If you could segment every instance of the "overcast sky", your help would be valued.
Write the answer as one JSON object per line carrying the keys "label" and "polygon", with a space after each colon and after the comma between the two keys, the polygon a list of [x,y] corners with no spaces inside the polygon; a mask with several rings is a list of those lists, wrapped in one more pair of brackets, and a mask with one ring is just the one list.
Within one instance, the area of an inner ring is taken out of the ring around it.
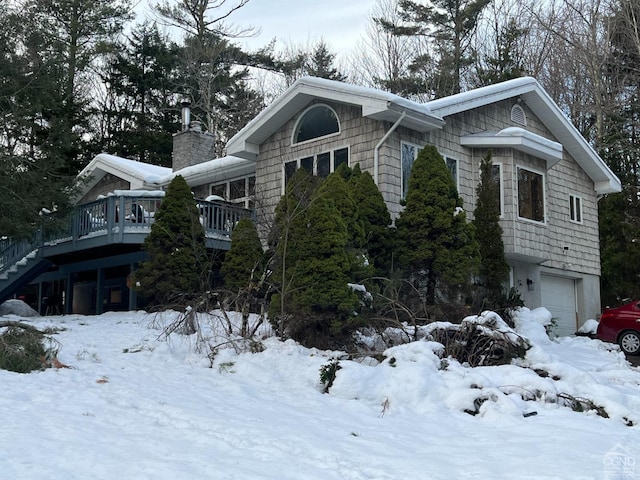
{"label": "overcast sky", "polygon": [[250,41],[249,45],[256,46],[264,45],[272,38],[277,38],[279,45],[292,43],[299,44],[324,38],[333,51],[342,53],[351,51],[365,30],[371,10],[376,0],[251,0],[249,3],[234,13],[230,20],[240,25],[253,25],[261,28],[261,33],[257,38]]}
{"label": "overcast sky", "polygon": [[[362,36],[366,28],[369,15],[377,0],[251,0],[246,5],[235,12],[229,17],[228,22],[241,27],[254,26],[260,28],[261,32],[257,37],[249,39],[238,39],[239,43],[253,49],[265,46],[271,39],[276,38],[278,50],[288,44],[302,45],[324,38],[331,51],[338,53],[347,53],[352,51],[356,43]],[[140,0],[136,9],[140,15],[149,16],[149,3],[157,3],[157,0],[144,1]],[[227,0],[228,6],[236,3],[231,0]]]}

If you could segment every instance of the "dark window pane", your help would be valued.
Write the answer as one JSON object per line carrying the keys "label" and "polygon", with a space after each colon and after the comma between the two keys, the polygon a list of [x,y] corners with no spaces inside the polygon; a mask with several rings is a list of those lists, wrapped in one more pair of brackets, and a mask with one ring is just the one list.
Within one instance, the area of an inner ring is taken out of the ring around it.
{"label": "dark window pane", "polygon": [[348,148],[343,148],[334,151],[334,171],[342,164],[347,164],[348,166],[349,152]]}
{"label": "dark window pane", "polygon": [[501,196],[502,188],[500,171],[501,171],[500,165],[492,165],[492,179],[496,186],[496,202],[498,210],[502,216],[501,203]]}
{"label": "dark window pane", "polygon": [[309,174],[313,174],[313,162],[314,158],[312,157],[307,157],[300,160],[300,164],[301,168],[304,168]]}
{"label": "dark window pane", "polygon": [[297,161],[293,161],[285,163],[285,186],[291,178],[292,178],[295,173],[297,169]]}
{"label": "dark window pane", "polygon": [[248,178],[249,190],[248,195],[250,196],[254,196],[255,194],[255,186],[256,180],[255,176],[252,176]]}
{"label": "dark window pane", "polygon": [[405,198],[407,193],[408,187],[408,182],[410,174],[411,168],[417,155],[417,148],[413,145],[402,143],[401,146],[401,159],[402,181],[402,197]]}
{"label": "dark window pane", "polygon": [[544,198],[543,179],[542,175],[523,169],[518,169],[518,200],[519,216],[525,218],[536,221],[544,222]]}
{"label": "dark window pane", "polygon": [[225,183],[223,184],[215,185],[211,186],[210,193],[211,191],[211,195],[216,195],[226,199],[227,197],[227,184]]}
{"label": "dark window pane", "polygon": [[318,155],[317,160],[317,175],[324,178],[328,176],[330,172],[330,153],[323,153]]}
{"label": "dark window pane", "polygon": [[331,109],[325,106],[319,105],[308,110],[301,119],[298,124],[294,137],[294,143],[297,143],[339,132],[339,126],[337,117]]}
{"label": "dark window pane", "polygon": [[448,168],[451,174],[451,176],[453,180],[456,185],[457,188],[458,186],[457,171],[457,162],[455,159],[449,158],[447,157],[445,160]]}
{"label": "dark window pane", "polygon": [[233,200],[240,198],[246,197],[246,189],[245,178],[240,179],[236,180],[230,182],[230,199]]}
{"label": "dark window pane", "polygon": [[582,222],[581,215],[581,199],[570,194],[569,200],[570,198],[570,220],[577,222]]}
{"label": "dark window pane", "polygon": [[576,220],[575,204],[574,201],[575,197],[571,196],[570,197],[570,219],[574,221]]}

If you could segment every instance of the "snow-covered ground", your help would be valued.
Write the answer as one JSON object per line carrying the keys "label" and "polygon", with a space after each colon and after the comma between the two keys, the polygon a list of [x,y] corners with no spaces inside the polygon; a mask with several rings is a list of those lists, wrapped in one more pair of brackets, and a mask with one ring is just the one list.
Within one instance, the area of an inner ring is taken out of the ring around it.
{"label": "snow-covered ground", "polygon": [[[55,337],[61,344],[58,360],[71,367],[24,374],[0,371],[0,479],[38,480],[107,479],[323,479],[640,479],[640,370],[630,366],[616,347],[582,337],[550,341],[539,324],[547,310],[522,310],[518,329],[534,343],[525,360],[513,365],[470,368],[449,359],[446,369],[436,354],[440,345],[425,341],[390,348],[383,363],[343,361],[328,395],[323,393],[318,371],[339,353],[306,349],[290,341],[265,338],[263,352],[238,354],[232,347],[221,351],[212,364],[205,353],[195,353],[193,338],[174,335],[160,340],[162,321],[138,312],[24,319],[38,327],[62,327]],[[561,397],[588,400],[607,411],[608,419],[592,411],[574,412]],[[476,415],[464,413],[479,407]]]}

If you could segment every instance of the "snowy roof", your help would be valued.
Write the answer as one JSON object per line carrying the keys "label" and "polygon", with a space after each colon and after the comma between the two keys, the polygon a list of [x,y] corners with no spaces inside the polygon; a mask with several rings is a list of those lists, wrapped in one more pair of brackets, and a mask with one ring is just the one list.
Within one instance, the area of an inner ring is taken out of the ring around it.
{"label": "snowy roof", "polygon": [[255,172],[255,163],[238,157],[230,156],[213,159],[202,163],[184,168],[155,179],[147,183],[148,185],[161,186],[168,185],[175,176],[181,175],[190,186],[194,186],[226,180],[232,178],[250,174]]}
{"label": "snowy roof", "polygon": [[482,132],[470,135],[460,137],[460,145],[477,148],[512,148],[533,155],[546,161],[549,169],[563,158],[563,148],[561,144],[553,141],[529,131],[518,127],[510,127],[497,132]]}
{"label": "snowy roof", "polygon": [[400,125],[419,131],[427,131],[439,128],[443,125],[442,119],[431,112],[428,106],[408,100],[388,92],[325,79],[310,77],[303,77],[295,82],[290,88],[251,121],[227,143],[227,150],[229,154],[256,161],[258,151],[258,146],[285,123],[291,119],[306,106],[315,99],[330,101],[361,107],[363,117],[392,122],[400,121]]}
{"label": "snowy roof", "polygon": [[163,198],[167,192],[160,190],[115,190],[105,195],[99,195],[96,199],[101,199],[113,196],[122,197],[138,197],[159,198]]}
{"label": "snowy roof", "polygon": [[159,178],[165,177],[171,173],[171,168],[163,167],[133,160],[104,153],[100,153],[82,170],[78,176],[80,178],[89,178],[88,182],[82,186],[83,192],[87,192],[106,174],[111,174],[129,182],[132,190],[139,189],[145,189],[146,183],[152,183]]}
{"label": "snowy roof", "polygon": [[549,168],[559,161],[565,149],[593,180],[596,192],[602,194],[621,191],[620,181],[577,130],[535,79],[524,77],[477,89],[421,104],[383,91],[320,78],[303,77],[252,120],[227,143],[228,156],[208,161],[173,172],[170,168],[162,167],[102,153],[96,156],[80,175],[90,177],[90,181],[84,187],[87,191],[108,172],[130,182],[132,189],[155,189],[166,185],[177,175],[183,176],[189,185],[194,186],[221,181],[255,172],[255,166],[260,144],[314,100],[325,100],[360,107],[363,117],[396,123],[416,131],[427,131],[442,128],[448,116],[511,98],[517,98],[525,103],[554,136],[557,142],[547,139],[521,128],[510,128],[497,132],[481,132],[461,137],[461,144],[470,147],[509,146],[545,159]]}
{"label": "snowy roof", "polygon": [[439,115],[445,118],[452,115],[511,98],[518,98],[525,103],[550,131],[556,139],[585,171],[594,182],[596,192],[600,194],[619,192],[621,188],[620,181],[580,133],[557,105],[535,79],[530,77],[523,77],[431,101],[425,104],[433,114]]}

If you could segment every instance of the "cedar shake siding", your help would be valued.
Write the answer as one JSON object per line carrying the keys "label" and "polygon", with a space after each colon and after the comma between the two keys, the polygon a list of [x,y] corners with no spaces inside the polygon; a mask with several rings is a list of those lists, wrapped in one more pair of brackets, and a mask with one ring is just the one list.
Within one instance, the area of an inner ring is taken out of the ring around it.
{"label": "cedar shake siding", "polygon": [[81,204],[91,202],[97,199],[98,196],[107,194],[116,190],[129,190],[131,187],[131,183],[110,173],[106,173],[89,191],[87,191],[77,203]]}

